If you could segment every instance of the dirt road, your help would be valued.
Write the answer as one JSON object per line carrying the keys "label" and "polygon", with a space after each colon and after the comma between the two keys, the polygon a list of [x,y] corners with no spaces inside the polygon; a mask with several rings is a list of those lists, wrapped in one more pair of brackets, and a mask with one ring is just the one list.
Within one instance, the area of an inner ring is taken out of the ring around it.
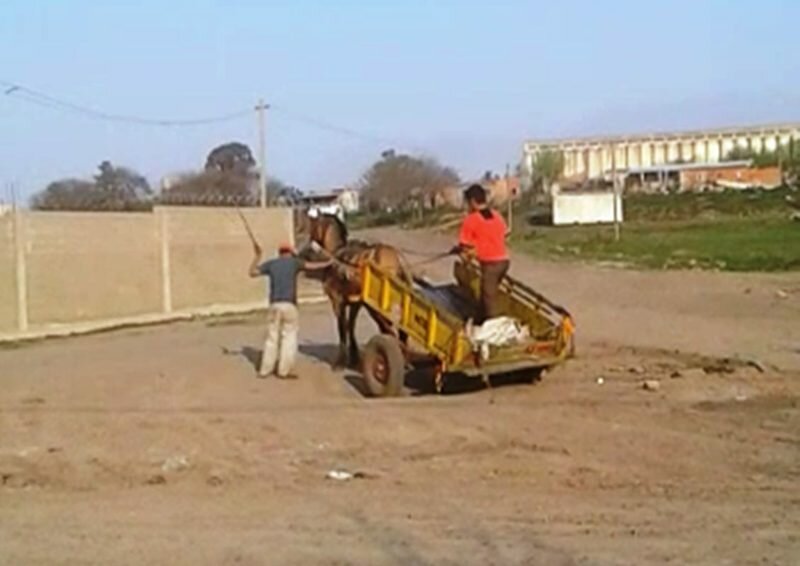
{"label": "dirt road", "polygon": [[[513,270],[572,309],[580,326],[580,357],[534,384],[505,384],[489,391],[455,382],[448,396],[423,394],[388,400],[364,399],[357,374],[329,370],[334,332],[326,305],[304,307],[299,381],[257,380],[253,374],[264,322],[259,315],[135,329],[0,350],[0,564],[796,564],[800,558],[800,387],[796,350],[799,327],[797,277],[728,276],[688,273],[633,273],[610,269],[529,263],[516,258]],[[435,252],[446,239],[391,231],[370,235]],[[735,354],[758,356],[767,371],[719,359]],[[349,482],[326,479],[328,471],[362,472]],[[644,379],[658,379],[658,391],[642,390]],[[365,318],[359,331],[367,338],[372,326]]]}

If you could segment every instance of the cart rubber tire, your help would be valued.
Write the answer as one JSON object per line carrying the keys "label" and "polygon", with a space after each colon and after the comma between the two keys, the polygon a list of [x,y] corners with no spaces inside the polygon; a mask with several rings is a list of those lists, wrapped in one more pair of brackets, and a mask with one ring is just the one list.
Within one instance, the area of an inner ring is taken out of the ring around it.
{"label": "cart rubber tire", "polygon": [[404,386],[405,372],[405,358],[399,341],[392,335],[380,334],[374,336],[367,344],[364,350],[362,358],[363,365],[362,370],[368,393],[372,396],[379,397],[387,397],[400,395]]}

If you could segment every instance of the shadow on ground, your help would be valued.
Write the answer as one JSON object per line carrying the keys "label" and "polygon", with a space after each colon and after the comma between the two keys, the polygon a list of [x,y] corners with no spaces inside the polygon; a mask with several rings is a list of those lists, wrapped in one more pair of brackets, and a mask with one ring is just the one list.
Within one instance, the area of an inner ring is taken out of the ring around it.
{"label": "shadow on ground", "polygon": [[248,346],[244,346],[237,349],[233,349],[226,347],[222,347],[222,354],[228,356],[236,356],[242,358],[255,369],[256,373],[260,369],[260,365],[262,356],[262,350]]}
{"label": "shadow on ground", "polygon": [[[435,380],[435,365],[431,360],[425,361],[415,361],[413,367],[405,374],[405,394],[409,396],[417,396],[436,395]],[[488,388],[482,379],[461,374],[447,374],[445,380],[442,395],[458,395],[474,393]],[[496,388],[535,383],[540,380],[541,370],[529,370],[520,372],[493,375],[490,382],[492,388]],[[330,363],[339,351],[336,345],[329,345],[309,345],[305,351],[301,346],[302,352],[326,363]],[[364,378],[358,368],[347,368],[344,372],[344,379],[352,388],[364,397],[370,397]]]}
{"label": "shadow on ground", "polygon": [[[413,367],[405,375],[405,394],[411,396],[436,395],[434,362],[423,359],[414,361]],[[487,385],[482,379],[455,373],[445,375],[443,395],[463,395],[487,389]],[[303,343],[299,345],[299,353],[327,365],[332,365],[338,354],[338,344]],[[539,382],[541,372],[536,370],[525,371],[495,375],[491,377],[491,388],[497,388]],[[222,348],[224,355],[243,357],[257,372],[260,367],[262,350],[247,345],[238,349]],[[356,392],[365,397],[370,397],[364,378],[358,368],[345,368],[343,378]]]}
{"label": "shadow on ground", "polygon": [[331,343],[324,344],[318,343],[312,343],[301,343],[299,346],[299,352],[304,355],[326,364],[332,365],[336,359],[338,354],[338,345]]}

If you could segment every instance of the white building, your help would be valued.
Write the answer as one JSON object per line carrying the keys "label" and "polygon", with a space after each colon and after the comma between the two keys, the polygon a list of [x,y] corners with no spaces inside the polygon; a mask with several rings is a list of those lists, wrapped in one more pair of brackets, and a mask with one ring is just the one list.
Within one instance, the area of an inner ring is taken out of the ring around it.
{"label": "white building", "polygon": [[334,189],[332,192],[336,197],[337,202],[347,214],[359,212],[360,206],[359,192],[351,188],[340,188],[338,189]]}
{"label": "white building", "polygon": [[523,146],[522,170],[529,176],[534,172],[537,154],[545,151],[560,153],[563,157],[562,178],[576,180],[585,179],[608,178],[613,169],[622,170],[657,167],[662,165],[678,163],[720,163],[734,147],[756,151],[774,151],[780,146],[787,147],[792,140],[800,141],[800,123],[786,123],[772,125],[669,132],[527,141]]}
{"label": "white building", "polygon": [[334,214],[341,217],[347,214],[358,212],[360,204],[358,191],[348,188],[338,188],[324,193],[310,193],[303,196],[299,202],[303,205],[310,209],[315,208],[324,213]]}

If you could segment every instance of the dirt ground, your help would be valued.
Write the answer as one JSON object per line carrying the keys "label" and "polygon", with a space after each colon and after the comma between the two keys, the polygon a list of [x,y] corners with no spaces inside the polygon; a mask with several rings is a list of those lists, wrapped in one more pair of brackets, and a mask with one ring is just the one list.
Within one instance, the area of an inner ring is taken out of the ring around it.
{"label": "dirt ground", "polygon": [[[589,266],[544,264],[516,257],[511,271],[572,310],[578,325],[578,357],[534,383],[498,383],[489,391],[472,382],[451,382],[449,395],[432,395],[420,371],[403,399],[365,399],[357,373],[332,371],[334,324],[325,304],[303,307],[298,382],[255,379],[264,315],[203,320],[31,344],[0,350],[0,564],[544,564],[800,564],[800,274],[768,276],[683,272],[633,272]],[[383,230],[365,234],[413,250],[446,250],[448,239],[429,234]],[[330,470],[346,470],[358,476],[348,482],[325,478]],[[425,268],[432,278],[447,277],[448,265]],[[659,380],[656,392],[642,389],[643,380]],[[371,335],[371,322],[360,322],[362,339]]]}

